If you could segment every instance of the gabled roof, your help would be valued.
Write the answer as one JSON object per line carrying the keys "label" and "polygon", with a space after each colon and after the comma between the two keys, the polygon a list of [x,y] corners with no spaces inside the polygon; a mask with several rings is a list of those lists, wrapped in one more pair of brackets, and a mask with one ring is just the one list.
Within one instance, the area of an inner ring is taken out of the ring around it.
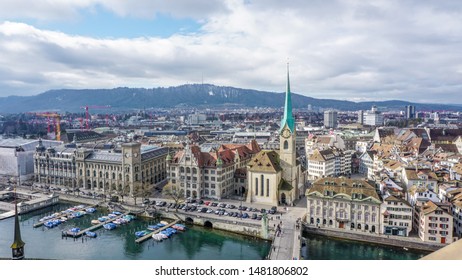
{"label": "gabled roof", "polygon": [[[424,215],[427,215],[433,212],[439,208],[436,204],[431,201],[427,201],[422,207],[421,210]],[[441,208],[440,210],[442,210]]]}
{"label": "gabled roof", "polygon": [[294,188],[293,187],[290,183],[285,180],[281,178],[280,183],[279,181],[278,189],[282,191],[290,191]]}
{"label": "gabled roof", "polygon": [[380,202],[381,200],[374,187],[367,182],[363,180],[350,179],[341,177],[336,178],[332,177],[328,177],[319,179],[314,182],[312,187],[308,189],[306,194],[308,195],[316,193],[323,195],[325,191],[331,191],[338,195],[343,194],[353,198],[353,194],[360,194],[364,196],[360,200],[366,200],[370,198]]}
{"label": "gabled roof", "polygon": [[411,206],[408,201],[405,200],[401,198],[393,196],[394,195],[391,195],[387,197],[383,200],[387,202],[389,201],[392,202],[398,202],[403,203],[408,206]]}
{"label": "gabled roof", "polygon": [[266,172],[275,173],[281,171],[282,169],[280,165],[279,155],[276,151],[272,151],[262,150],[264,151],[260,151],[256,156],[255,154],[254,158],[248,163],[249,171],[258,172]]}

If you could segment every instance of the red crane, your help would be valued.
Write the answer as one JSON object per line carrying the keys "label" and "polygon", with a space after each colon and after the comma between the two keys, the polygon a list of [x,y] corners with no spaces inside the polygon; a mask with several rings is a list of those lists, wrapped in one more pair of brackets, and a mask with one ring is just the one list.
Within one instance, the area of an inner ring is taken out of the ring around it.
{"label": "red crane", "polygon": [[86,129],[89,130],[90,128],[89,111],[90,107],[92,109],[104,109],[111,108],[111,106],[109,105],[88,105],[80,107],[81,109],[85,109],[85,115],[86,125]]}

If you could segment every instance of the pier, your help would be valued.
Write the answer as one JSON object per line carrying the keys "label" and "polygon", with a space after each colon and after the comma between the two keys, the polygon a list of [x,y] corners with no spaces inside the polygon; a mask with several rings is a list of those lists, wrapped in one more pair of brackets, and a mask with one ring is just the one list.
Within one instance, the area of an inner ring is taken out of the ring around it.
{"label": "pier", "polygon": [[14,216],[14,204],[4,201],[13,198],[16,196],[21,202],[18,203],[18,213],[19,215],[30,212],[35,210],[53,205],[59,202],[59,197],[56,195],[47,196],[39,193],[35,193],[23,190],[17,190],[15,194],[13,191],[0,191],[0,209],[7,212],[0,214],[0,220],[12,217]]}
{"label": "pier", "polygon": [[68,231],[63,232],[62,235],[76,238],[82,236],[85,232],[89,231],[93,231],[98,229],[102,227],[106,224],[114,221],[117,220],[117,219],[129,214],[129,212],[127,212],[113,218],[92,226],[88,228],[82,230],[76,233],[72,233]]}
{"label": "pier", "polygon": [[[61,213],[55,217],[53,218],[56,219],[61,219],[59,218],[64,217],[69,218],[67,217],[73,213]],[[41,222],[36,223],[32,226],[35,228],[42,226],[43,224],[51,219],[47,220],[45,220]],[[97,204],[92,206],[86,207],[83,209],[81,210],[85,211],[89,208],[96,208],[98,206]]]}
{"label": "pier", "polygon": [[152,237],[152,235],[153,235],[160,232],[160,231],[164,230],[181,221],[182,220],[178,219],[173,222],[166,225],[165,226],[150,233],[135,240],[136,243],[141,243],[146,240]]}

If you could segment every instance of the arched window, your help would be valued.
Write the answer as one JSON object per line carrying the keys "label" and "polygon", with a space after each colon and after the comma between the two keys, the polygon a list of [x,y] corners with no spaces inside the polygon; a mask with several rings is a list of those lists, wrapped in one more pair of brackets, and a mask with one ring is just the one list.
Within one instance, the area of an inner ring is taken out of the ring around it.
{"label": "arched window", "polygon": [[261,196],[264,196],[264,175],[261,175],[261,191],[260,189],[261,193]]}
{"label": "arched window", "polygon": [[266,182],[267,187],[266,188],[266,196],[269,197],[269,179],[267,179]]}
{"label": "arched window", "polygon": [[283,146],[283,147],[286,151],[288,148],[288,142],[289,141],[285,140]]}
{"label": "arched window", "polygon": [[255,195],[258,195],[258,178],[255,178]]}

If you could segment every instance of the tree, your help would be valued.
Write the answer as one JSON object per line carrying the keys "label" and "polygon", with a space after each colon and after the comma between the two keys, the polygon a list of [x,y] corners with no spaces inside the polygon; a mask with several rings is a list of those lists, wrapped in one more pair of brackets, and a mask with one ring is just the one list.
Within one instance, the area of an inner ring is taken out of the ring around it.
{"label": "tree", "polygon": [[[185,194],[184,189],[176,185],[171,184],[171,182],[169,182],[163,187],[162,194],[167,197],[168,197],[175,201],[174,202],[175,204],[179,204],[184,201]],[[175,208],[175,211],[179,210]]]}

